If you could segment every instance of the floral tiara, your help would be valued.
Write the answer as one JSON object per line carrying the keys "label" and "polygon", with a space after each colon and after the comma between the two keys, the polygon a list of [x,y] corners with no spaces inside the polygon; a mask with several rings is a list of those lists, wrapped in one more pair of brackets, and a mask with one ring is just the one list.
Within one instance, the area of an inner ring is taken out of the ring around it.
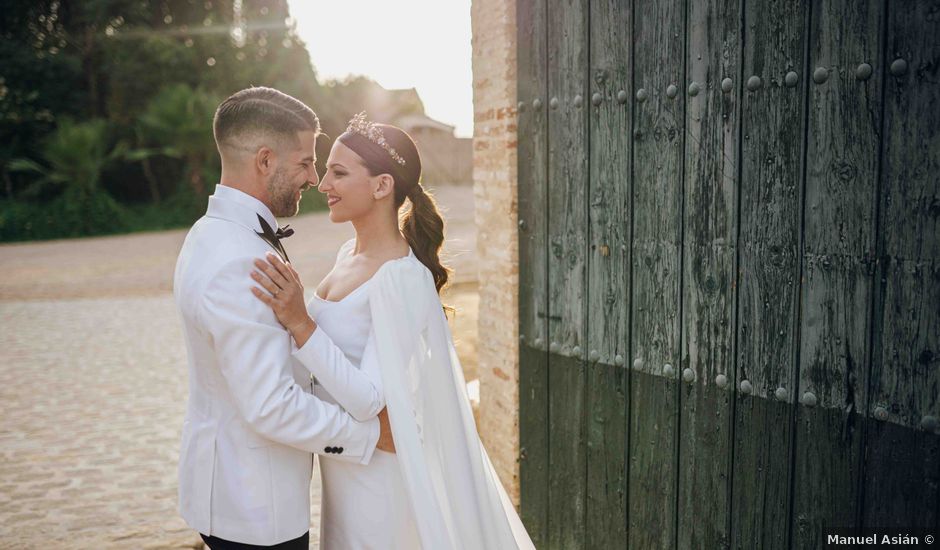
{"label": "floral tiara", "polygon": [[362,135],[388,152],[394,161],[403,166],[406,164],[405,161],[385,139],[382,130],[373,123],[366,120],[365,112],[360,112],[351,119],[347,128],[346,132],[354,132]]}

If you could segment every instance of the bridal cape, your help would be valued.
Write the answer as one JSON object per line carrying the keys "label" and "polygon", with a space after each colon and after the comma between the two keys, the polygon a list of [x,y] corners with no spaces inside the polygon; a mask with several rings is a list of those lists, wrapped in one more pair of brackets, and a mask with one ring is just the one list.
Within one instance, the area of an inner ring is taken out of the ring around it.
{"label": "bridal cape", "polygon": [[467,393],[463,372],[453,344],[449,327],[430,271],[413,256],[386,262],[379,268],[369,292],[370,308],[388,415],[403,479],[414,514],[422,547],[427,550],[450,549],[535,549],[533,544],[500,481],[479,438]]}

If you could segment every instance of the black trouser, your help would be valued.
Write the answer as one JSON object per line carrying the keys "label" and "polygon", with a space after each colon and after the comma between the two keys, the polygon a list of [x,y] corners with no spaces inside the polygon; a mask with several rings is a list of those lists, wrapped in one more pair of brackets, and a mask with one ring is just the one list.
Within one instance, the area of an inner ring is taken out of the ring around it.
{"label": "black trouser", "polygon": [[211,550],[246,550],[265,549],[288,550],[307,550],[309,547],[309,531],[300,537],[271,546],[261,546],[229,541],[212,536],[208,536],[200,533],[203,540]]}

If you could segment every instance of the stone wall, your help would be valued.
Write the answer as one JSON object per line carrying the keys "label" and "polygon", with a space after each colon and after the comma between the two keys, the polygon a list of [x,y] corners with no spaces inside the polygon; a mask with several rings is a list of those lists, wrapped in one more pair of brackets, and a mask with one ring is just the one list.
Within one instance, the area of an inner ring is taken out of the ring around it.
{"label": "stone wall", "polygon": [[480,415],[479,430],[490,457],[514,503],[519,504],[519,478],[517,457],[519,452],[518,343],[518,278],[516,181],[517,173],[516,98],[516,0],[473,0],[471,9],[473,37],[474,135],[473,171],[479,278],[479,336],[478,353],[480,380]]}

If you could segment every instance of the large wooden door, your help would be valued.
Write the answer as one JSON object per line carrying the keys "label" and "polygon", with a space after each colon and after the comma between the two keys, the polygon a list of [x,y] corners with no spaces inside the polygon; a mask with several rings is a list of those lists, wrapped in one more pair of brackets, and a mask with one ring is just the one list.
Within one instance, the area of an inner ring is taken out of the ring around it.
{"label": "large wooden door", "polygon": [[522,517],[539,548],[816,548],[837,528],[940,528],[940,28],[940,0],[666,0],[655,2],[600,0],[518,0],[519,293]]}

